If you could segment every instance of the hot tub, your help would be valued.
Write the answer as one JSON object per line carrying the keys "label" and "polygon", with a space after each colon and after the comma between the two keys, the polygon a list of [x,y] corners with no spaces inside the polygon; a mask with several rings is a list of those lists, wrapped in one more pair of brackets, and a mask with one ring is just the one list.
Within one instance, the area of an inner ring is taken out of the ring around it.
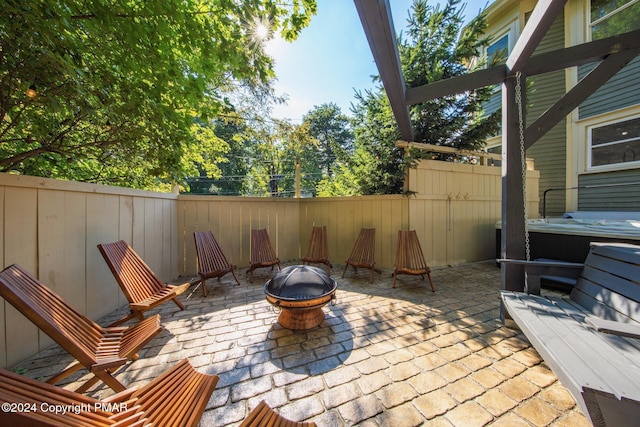
{"label": "hot tub", "polygon": [[[529,219],[527,225],[529,233],[531,255],[531,259],[545,258],[573,262],[584,262],[588,253],[591,242],[620,242],[636,244],[640,244],[640,213],[634,212],[590,212],[568,212],[561,218]],[[501,240],[501,226],[499,221],[496,225],[496,258],[500,258]]]}

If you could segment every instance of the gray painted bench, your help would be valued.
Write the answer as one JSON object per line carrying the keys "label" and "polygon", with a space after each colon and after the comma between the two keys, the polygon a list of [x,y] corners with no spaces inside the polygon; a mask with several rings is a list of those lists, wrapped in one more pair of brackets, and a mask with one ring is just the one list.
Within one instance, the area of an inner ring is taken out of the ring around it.
{"label": "gray painted bench", "polygon": [[[640,246],[626,244],[592,243],[590,251],[569,297],[547,297],[512,291],[502,291],[501,296],[507,313],[520,328],[547,364],[554,372],[595,426],[626,426],[640,423]],[[527,274],[535,278],[548,273],[550,266],[536,262],[500,260],[524,265]],[[560,266],[555,264],[553,274],[558,274]],[[579,264],[568,265],[574,272]],[[529,290],[536,291],[535,284]]]}

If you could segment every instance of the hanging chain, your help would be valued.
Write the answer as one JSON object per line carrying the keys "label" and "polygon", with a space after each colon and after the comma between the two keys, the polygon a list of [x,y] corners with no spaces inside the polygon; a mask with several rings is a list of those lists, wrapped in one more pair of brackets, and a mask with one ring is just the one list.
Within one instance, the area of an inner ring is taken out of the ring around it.
{"label": "hanging chain", "polygon": [[516,76],[515,101],[518,109],[520,154],[521,158],[522,180],[523,208],[525,241],[526,261],[530,260],[530,244],[528,226],[527,191],[526,181],[527,167],[526,162],[525,143],[524,128],[522,95],[521,78],[521,72],[517,71]]}

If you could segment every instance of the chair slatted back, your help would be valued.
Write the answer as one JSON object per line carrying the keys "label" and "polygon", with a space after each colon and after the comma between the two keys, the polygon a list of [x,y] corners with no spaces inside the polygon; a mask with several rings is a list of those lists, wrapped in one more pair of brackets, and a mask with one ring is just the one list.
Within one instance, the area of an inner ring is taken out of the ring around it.
{"label": "chair slatted back", "polygon": [[369,266],[374,264],[375,248],[375,228],[362,228],[355,242],[351,253],[348,259],[350,263],[360,266]]}
{"label": "chair slatted back", "polygon": [[60,345],[86,367],[96,362],[96,353],[102,338],[102,328],[97,324],[73,308],[57,295],[17,264],[13,264],[0,273],[0,294],[19,311]]}
{"label": "chair slatted back", "polygon": [[[8,425],[23,426],[110,426],[116,424],[120,426],[150,426],[193,427],[197,426],[219,378],[215,375],[201,373],[195,370],[188,361],[184,359],[144,386],[138,389],[133,388],[111,396],[101,401],[16,374],[0,368],[0,402],[33,404],[38,408],[42,408],[41,404],[60,405],[68,409],[65,413],[39,410],[31,412],[24,411],[2,414],[2,421]],[[71,412],[70,408],[77,409]],[[120,411],[114,410],[119,407]]]}
{"label": "chair slatted back", "polygon": [[136,399],[136,403],[145,414],[148,421],[158,426],[197,426],[213,391],[219,379],[217,375],[204,374],[196,371],[188,361],[184,359],[172,368],[132,394],[131,398]]}
{"label": "chair slatted back", "polygon": [[298,422],[287,419],[270,408],[267,403],[263,400],[251,412],[240,425],[240,427],[317,427],[316,423],[310,422]]}
{"label": "chair slatted back", "polygon": [[640,322],[640,275],[639,250],[637,246],[621,243],[592,243],[590,251],[584,263],[584,268],[569,297],[599,317],[627,323],[630,319],[636,322]]}
{"label": "chair slatted back", "polygon": [[251,229],[251,247],[250,264],[265,264],[274,263],[277,259],[276,253],[273,247],[267,229]]}
{"label": "chair slatted back", "polygon": [[231,266],[224,254],[215,237],[211,231],[195,231],[194,235],[198,264],[198,268],[199,274],[208,275],[212,273],[227,271],[231,271]]}
{"label": "chair slatted back", "polygon": [[307,251],[304,258],[306,260],[326,260],[329,258],[329,254],[327,234],[326,226],[313,226],[309,243]]}
{"label": "chair slatted back", "polygon": [[113,274],[129,302],[134,303],[142,301],[157,294],[163,290],[166,286],[137,254],[124,240],[111,243],[99,244],[98,247]]}
{"label": "chair slatted back", "polygon": [[[110,418],[113,414],[102,409],[99,401],[93,398],[31,379],[22,376],[4,369],[0,369],[0,403],[18,403],[30,407],[36,406],[34,411],[3,412],[2,417],[3,425],[20,426],[35,426],[70,425],[82,427],[87,426],[110,426],[116,423]],[[43,410],[41,405],[44,401],[53,407],[78,408],[78,410],[68,410],[63,414],[48,410]],[[88,410],[80,410],[84,407]]]}
{"label": "chair slatted back", "polygon": [[417,234],[415,230],[406,231],[400,230],[398,233],[397,249],[396,256],[396,268],[403,269],[414,271],[420,271],[428,269]]}

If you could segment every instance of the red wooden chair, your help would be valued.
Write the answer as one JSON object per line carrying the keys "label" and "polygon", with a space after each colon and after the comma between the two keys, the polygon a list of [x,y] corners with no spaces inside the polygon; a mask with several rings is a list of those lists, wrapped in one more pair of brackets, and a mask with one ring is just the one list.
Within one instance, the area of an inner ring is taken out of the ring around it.
{"label": "red wooden chair", "polygon": [[265,401],[261,401],[250,413],[240,425],[240,427],[317,427],[317,424],[313,422],[296,422],[288,419],[271,409]]}
{"label": "red wooden chair", "polygon": [[67,304],[63,299],[41,283],[18,265],[14,264],[0,272],[0,295],[77,360],[58,374],[46,381],[52,385],[84,367],[95,376],[79,388],[77,392],[83,392],[100,380],[117,392],[124,390],[124,386],[111,374],[129,361],[138,360],[137,352],[153,339],[162,330],[159,315],[152,316],[131,327],[102,327]]}
{"label": "red wooden chair", "polygon": [[[141,388],[130,388],[101,400],[96,399],[13,373],[4,369],[0,369],[0,402],[19,405],[23,408],[36,408],[31,411],[3,411],[0,415],[1,425],[22,426],[151,426],[197,427],[211,395],[218,381],[218,376],[197,372],[186,358]],[[66,411],[41,410],[42,408],[66,408]]]}
{"label": "red wooden chair", "polygon": [[191,283],[186,283],[179,285],[169,285],[160,280],[148,266],[126,242],[122,240],[114,243],[99,244],[98,248],[124,294],[129,302],[130,314],[115,322],[112,326],[121,324],[135,317],[140,321],[145,318],[143,313],[160,305],[167,301],[172,300],[182,311],[185,306],[175,297],[187,290]]}
{"label": "red wooden chair", "polygon": [[375,250],[375,228],[362,228],[355,242],[351,253],[349,257],[345,262],[345,268],[342,275],[343,279],[350,264],[356,273],[358,268],[366,268],[370,270],[370,283],[373,283],[373,275],[374,271],[380,273],[382,272],[375,268],[375,262],[374,258]]}
{"label": "red wooden chair", "polygon": [[249,282],[252,282],[253,278],[253,271],[258,268],[270,267],[273,271],[273,266],[277,265],[280,270],[280,262],[271,243],[268,233],[266,229],[251,229],[251,242],[250,267],[247,272],[249,276]]}
{"label": "red wooden chair", "polygon": [[328,274],[331,275],[331,270],[332,266],[329,260],[329,255],[326,226],[313,226],[308,248],[306,253],[302,260],[303,264],[321,263],[327,265],[328,269]]}
{"label": "red wooden chair", "polygon": [[241,285],[235,272],[235,267],[228,262],[222,250],[211,231],[195,231],[194,236],[198,265],[198,273],[200,277],[200,281],[191,293],[196,291],[198,286],[202,286],[203,297],[207,295],[206,288],[206,280],[213,278],[220,278],[229,273],[232,274],[237,284]]}
{"label": "red wooden chair", "polygon": [[396,288],[396,279],[398,274],[421,275],[423,281],[425,275],[427,275],[432,291],[436,292],[430,276],[430,269],[427,265],[415,230],[407,231],[399,230],[398,235],[396,258],[393,275],[393,288]]}

